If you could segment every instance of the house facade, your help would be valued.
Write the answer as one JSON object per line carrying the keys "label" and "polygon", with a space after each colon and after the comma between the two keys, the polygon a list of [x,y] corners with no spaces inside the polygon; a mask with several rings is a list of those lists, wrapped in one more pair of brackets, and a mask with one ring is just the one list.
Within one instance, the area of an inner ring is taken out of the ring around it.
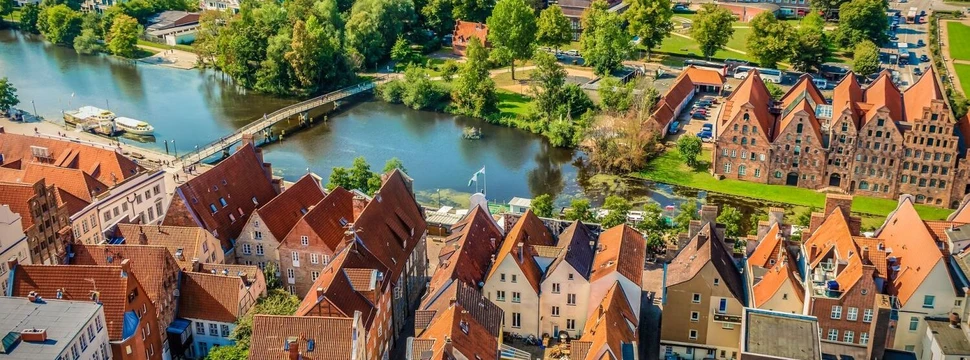
{"label": "house facade", "polygon": [[[253,266],[242,266],[234,265],[226,266],[210,265],[207,272],[201,268],[183,274],[178,318],[189,321],[193,340],[184,355],[191,358],[204,358],[213,347],[233,345],[235,341],[231,337],[232,331],[236,328],[238,320],[246,314],[256,303],[258,299],[266,294],[266,285],[261,273]],[[258,276],[253,278],[251,274]]]}
{"label": "house facade", "polygon": [[[0,205],[0,260],[4,260],[0,264],[0,279],[4,279],[9,270],[5,261],[9,259],[17,259],[19,264],[31,264],[30,249],[28,245],[27,238],[23,231],[20,215],[11,211],[9,205]],[[0,281],[0,294],[5,294],[8,287],[7,281]]]}
{"label": "house facade", "polygon": [[91,203],[78,212],[71,215],[71,220],[75,241],[85,244],[100,244],[109,240],[118,223],[136,223],[148,225],[160,224],[163,220],[169,199],[165,185],[165,171],[159,170],[152,172],[143,172],[93,197]]}
{"label": "house facade", "polygon": [[26,235],[32,264],[55,264],[62,263],[65,259],[67,247],[71,240],[71,230],[68,211],[66,204],[59,202],[56,193],[56,188],[52,185],[48,185],[42,179],[32,184],[0,182],[0,203],[7,205],[15,213],[21,216],[22,232]]}

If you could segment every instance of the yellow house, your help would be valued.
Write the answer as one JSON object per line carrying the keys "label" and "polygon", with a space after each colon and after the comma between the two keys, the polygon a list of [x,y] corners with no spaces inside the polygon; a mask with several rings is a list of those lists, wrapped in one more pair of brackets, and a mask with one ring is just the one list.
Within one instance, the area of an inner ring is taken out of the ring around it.
{"label": "yellow house", "polygon": [[797,255],[792,254],[786,247],[786,243],[781,231],[779,223],[772,223],[754,250],[746,263],[748,270],[749,282],[754,284],[751,290],[753,306],[760,309],[796,314],[804,314],[805,308],[806,288],[803,281],[802,271],[798,267]]}

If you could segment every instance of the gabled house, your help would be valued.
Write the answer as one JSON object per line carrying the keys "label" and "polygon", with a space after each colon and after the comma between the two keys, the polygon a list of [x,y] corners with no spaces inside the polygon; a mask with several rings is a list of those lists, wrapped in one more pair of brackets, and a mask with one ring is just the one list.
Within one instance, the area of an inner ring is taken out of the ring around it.
{"label": "gabled house", "polygon": [[366,355],[361,314],[355,313],[348,317],[288,316],[256,315],[253,319],[253,330],[252,341],[249,348],[249,360],[290,360],[294,359],[313,360],[363,360],[370,359]]}
{"label": "gabled house", "polygon": [[163,225],[175,226],[200,227],[220,240],[220,247],[224,253],[231,253],[237,239],[249,217],[254,211],[274,198],[280,191],[279,180],[273,178],[271,165],[263,161],[262,150],[255,147],[252,136],[246,135],[243,139],[243,145],[234,153],[212,168],[190,179],[175,189],[175,194],[166,213]]}
{"label": "gabled house", "polygon": [[18,265],[14,262],[8,264],[10,268],[8,296],[23,297],[34,299],[39,297],[64,300],[89,301],[103,305],[110,346],[114,359],[161,360],[163,356],[161,336],[154,304],[130,267],[130,260],[125,259],[111,266],[57,265]]}
{"label": "gabled house", "polygon": [[623,290],[629,304],[638,304],[635,306],[631,305],[637,319],[640,315],[640,307],[642,288],[642,279],[646,253],[646,241],[643,235],[628,225],[624,224],[609,229],[600,234],[590,273],[590,289],[588,313],[592,313],[594,304],[600,303],[614,283],[619,283]]}
{"label": "gabled house", "polygon": [[[17,259],[19,264],[31,264],[30,248],[28,247],[27,238],[23,231],[21,216],[11,211],[9,205],[0,205],[0,260],[5,259]],[[0,295],[6,294],[8,285],[6,281],[2,281],[8,270],[6,262],[0,262]]]}
{"label": "gabled house", "polygon": [[596,236],[586,225],[579,221],[575,221],[558,236],[559,253],[546,271],[542,280],[539,302],[540,323],[540,333],[547,334],[554,338],[559,338],[563,331],[570,339],[582,335],[589,309],[590,287],[590,278],[596,246]]}
{"label": "gabled house", "polygon": [[280,275],[289,291],[298,296],[303,296],[312,290],[313,283],[345,241],[344,233],[356,219],[354,209],[355,195],[345,189],[338,187],[329,192],[324,198],[309,207],[308,212],[300,218],[280,240],[278,247],[271,251],[278,252]]}
{"label": "gabled house", "polygon": [[801,267],[804,261],[800,261],[801,253],[792,248],[798,246],[787,241],[785,229],[786,225],[782,223],[784,214],[783,209],[773,209],[769,210],[769,221],[759,224],[759,228],[766,227],[757,240],[757,244],[745,262],[746,267],[747,283],[752,285],[751,290],[751,306],[756,308],[795,314],[804,314],[807,295],[804,280],[805,270]]}
{"label": "gabled house", "polygon": [[201,266],[195,271],[184,272],[181,284],[178,313],[179,319],[188,323],[188,329],[191,333],[192,343],[184,350],[187,357],[204,358],[213,347],[231,345],[235,343],[230,336],[239,321],[255,304],[258,298],[266,294],[266,284],[261,272],[255,266],[235,265],[222,265],[208,264],[204,270]]}
{"label": "gabled house", "polygon": [[113,242],[120,244],[151,245],[165,247],[174,258],[181,270],[187,271],[193,268],[194,263],[225,263],[225,258],[220,246],[220,241],[203,229],[198,227],[124,224],[118,224]]}
{"label": "gabled house", "polygon": [[324,198],[324,191],[320,184],[320,178],[313,174],[306,174],[293,184],[285,189],[278,195],[264,205],[256,209],[246,222],[236,241],[236,259],[239,264],[256,265],[263,269],[268,262],[273,262],[279,270],[279,255],[276,249],[297,222],[318,202]]}
{"label": "gabled house", "polygon": [[740,179],[762,183],[768,183],[772,148],[771,144],[772,136],[775,132],[774,115],[770,112],[774,102],[756,69],[752,71],[724,102],[716,127],[715,149],[712,155],[712,170],[715,175],[731,179]]}
{"label": "gabled house", "polygon": [[574,349],[570,359],[586,360],[605,359],[630,360],[639,359],[638,350],[638,318],[634,312],[634,307],[628,302],[622,286],[619,282],[615,282],[592,313],[586,323],[586,327],[581,338],[572,342],[570,346]]}
{"label": "gabled house", "polygon": [[[12,212],[20,216],[21,220],[22,231],[26,236],[32,264],[58,264],[66,261],[66,252],[72,236],[67,205],[57,199],[55,186],[47,184],[41,179],[31,184],[0,182],[0,204],[6,205]],[[0,135],[4,134],[0,127]]]}

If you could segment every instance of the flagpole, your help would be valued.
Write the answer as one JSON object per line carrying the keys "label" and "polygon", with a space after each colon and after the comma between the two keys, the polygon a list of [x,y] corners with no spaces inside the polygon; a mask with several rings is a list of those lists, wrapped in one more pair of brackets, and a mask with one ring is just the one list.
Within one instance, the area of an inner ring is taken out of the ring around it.
{"label": "flagpole", "polygon": [[486,195],[487,198],[487,176],[484,170],[485,169],[484,165],[482,169],[483,181],[483,195]]}

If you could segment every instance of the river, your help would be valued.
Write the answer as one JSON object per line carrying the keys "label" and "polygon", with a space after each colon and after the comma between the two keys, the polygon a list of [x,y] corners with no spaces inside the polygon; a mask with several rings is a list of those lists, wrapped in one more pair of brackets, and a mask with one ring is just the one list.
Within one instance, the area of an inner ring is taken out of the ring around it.
{"label": "river", "polygon": [[[532,197],[546,193],[554,195],[562,206],[574,197],[587,197],[596,205],[608,194],[617,194],[632,199],[648,198],[661,204],[677,206],[685,200],[700,201],[709,196],[704,192],[667,185],[628,180],[604,184],[600,179],[592,181],[582,165],[584,154],[577,150],[554,148],[542,137],[519,130],[491,125],[475,119],[439,113],[419,111],[377,101],[366,101],[343,108],[325,121],[317,119],[313,127],[285,137],[283,142],[265,146],[266,159],[273,164],[274,172],[288,180],[295,180],[310,170],[326,179],[334,166],[349,166],[355,157],[364,156],[377,172],[390,157],[400,158],[415,181],[415,189],[422,203],[462,205],[477,186],[467,184],[473,173],[484,167],[487,175],[479,178],[479,186],[486,186],[489,200],[505,203],[513,197]],[[296,101],[247,92],[235,86],[220,73],[212,70],[179,70],[106,56],[86,56],[10,30],[0,31],[0,76],[6,76],[17,87],[21,109],[39,114],[49,119],[62,119],[61,112],[85,105],[105,107],[120,115],[148,121],[156,127],[155,141],[136,144],[154,149],[184,152],[227,134],[270,112]],[[749,215],[759,206],[713,195],[708,200],[719,204],[730,203]],[[463,140],[460,135],[465,126],[481,127],[485,138],[479,140]]]}

